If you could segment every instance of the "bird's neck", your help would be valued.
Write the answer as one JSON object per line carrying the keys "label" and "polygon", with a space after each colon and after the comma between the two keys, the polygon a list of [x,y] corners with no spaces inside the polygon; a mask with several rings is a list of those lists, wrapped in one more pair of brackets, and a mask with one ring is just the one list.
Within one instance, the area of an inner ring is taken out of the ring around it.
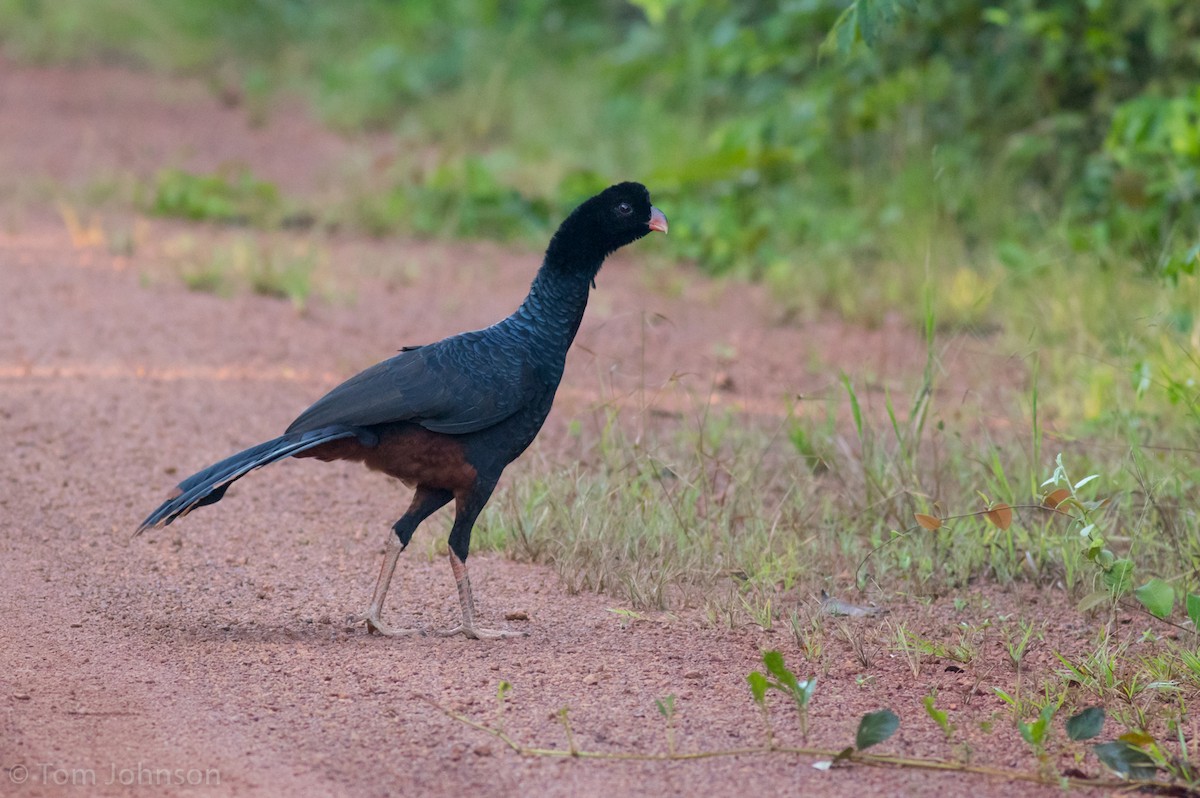
{"label": "bird's neck", "polygon": [[545,350],[564,357],[577,332],[587,305],[591,285],[604,257],[595,258],[595,268],[581,267],[577,260],[570,270],[561,267],[560,262],[553,260],[549,251],[545,260],[534,280],[524,301],[511,318],[515,322],[529,329],[530,333],[541,340]]}

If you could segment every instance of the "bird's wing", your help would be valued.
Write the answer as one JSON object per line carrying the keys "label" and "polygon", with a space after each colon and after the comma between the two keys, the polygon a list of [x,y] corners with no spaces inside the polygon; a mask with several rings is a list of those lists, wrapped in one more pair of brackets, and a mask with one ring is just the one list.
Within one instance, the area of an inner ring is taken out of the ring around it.
{"label": "bird's wing", "polygon": [[338,386],[302,413],[289,427],[287,433],[303,432],[333,425],[369,426],[409,420],[437,433],[464,434],[484,429],[514,414],[524,403],[530,376],[518,342],[493,340],[486,331],[474,332],[404,351],[367,369]]}

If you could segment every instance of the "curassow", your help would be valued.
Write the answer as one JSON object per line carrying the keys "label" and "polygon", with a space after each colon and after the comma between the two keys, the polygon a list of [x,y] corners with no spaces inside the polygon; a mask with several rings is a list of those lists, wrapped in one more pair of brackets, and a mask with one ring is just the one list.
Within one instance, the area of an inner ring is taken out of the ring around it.
{"label": "curassow", "polygon": [[564,370],[566,353],[578,330],[597,273],[607,255],[653,231],[668,232],[667,218],[652,205],[646,187],[628,182],[612,186],[578,206],[554,233],[526,299],[511,316],[485,329],[459,334],[428,345],[407,348],[340,384],[301,414],[280,437],[231,456],[181,481],[169,499],[145,519],[136,531],[165,526],[196,508],[220,501],[230,484],[251,471],[287,457],[359,461],[416,489],[407,512],[394,524],[371,603],[362,618],[369,631],[389,635],[420,633],[422,629],[390,629],[379,617],[398,559],[422,521],[453,499],[456,511],[449,539],[449,557],[462,608],[462,624],[441,634],[463,634],[471,638],[498,638],[515,633],[477,627],[466,562],[473,525],[491,495],[504,469],[530,445],[547,417]]}

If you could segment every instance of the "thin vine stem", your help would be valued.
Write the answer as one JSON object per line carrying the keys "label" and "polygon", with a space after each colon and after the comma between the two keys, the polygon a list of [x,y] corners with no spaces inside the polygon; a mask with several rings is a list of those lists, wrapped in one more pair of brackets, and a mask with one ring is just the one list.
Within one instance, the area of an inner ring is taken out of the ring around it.
{"label": "thin vine stem", "polygon": [[783,755],[811,757],[842,763],[889,768],[901,768],[973,774],[992,778],[1051,786],[1102,789],[1127,792],[1143,790],[1153,793],[1173,789],[1173,785],[1153,780],[1116,780],[1044,775],[1034,772],[962,763],[936,759],[856,752],[846,754],[844,750],[774,745],[686,752],[662,752],[654,753],[589,751],[572,746],[568,749],[532,747],[519,742],[502,729],[494,727],[448,708],[427,697],[421,698],[453,720],[494,737],[520,756],[529,757],[562,758],[615,761],[690,761],[741,756]]}

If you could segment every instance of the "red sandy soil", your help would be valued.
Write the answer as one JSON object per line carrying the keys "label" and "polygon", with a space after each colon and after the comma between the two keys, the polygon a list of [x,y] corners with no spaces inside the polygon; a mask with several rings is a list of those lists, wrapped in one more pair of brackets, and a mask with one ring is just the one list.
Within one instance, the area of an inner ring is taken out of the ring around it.
{"label": "red sandy soil", "polygon": [[[0,795],[800,795],[1055,795],[1056,790],[978,776],[863,767],[817,771],[810,758],[781,754],[722,757],[683,762],[593,761],[521,756],[438,707],[494,722],[498,682],[514,684],[504,723],[514,737],[533,746],[564,747],[559,708],[569,707],[576,743],[588,751],[663,753],[667,737],[653,701],[674,693],[680,752],[760,745],[763,728],[744,681],[765,648],[779,648],[798,671],[819,673],[809,744],[833,748],[848,745],[861,713],[887,706],[903,718],[900,730],[880,752],[953,758],[1033,772],[1038,767],[991,688],[1013,689],[1014,675],[994,635],[962,673],[926,657],[917,676],[887,644],[871,642],[871,665],[861,665],[828,621],[824,662],[808,664],[785,629],[712,629],[693,609],[624,620],[611,596],[566,594],[551,570],[487,555],[472,557],[476,595],[486,622],[528,630],[526,638],[491,642],[432,637],[383,639],[344,622],[366,606],[390,525],[407,503],[407,490],[353,465],[290,462],[253,474],[216,506],[133,540],[131,530],[179,478],[229,453],[274,435],[323,390],[400,347],[493,322],[516,306],[537,264],[538,253],[490,246],[321,236],[327,292],[300,314],[286,301],[243,293],[229,298],[188,291],[168,264],[180,240],[221,241],[249,233],[106,214],[104,223],[136,231],[134,253],[115,256],[105,241],[73,242],[54,203],[104,177],[147,177],[166,164],[206,171],[236,161],[295,195],[319,196],[386,143],[342,140],[286,106],[257,129],[195,82],[165,80],[118,69],[35,69],[0,63],[0,509]],[[715,283],[687,270],[648,273],[637,264],[655,241],[648,238],[605,267],[544,436],[506,475],[506,482],[567,458],[568,423],[594,419],[608,401],[625,403],[630,424],[649,410],[690,415],[710,401],[760,420],[781,419],[797,395],[833,399],[839,368],[876,388],[920,374],[923,345],[899,320],[867,331],[826,319],[780,325],[778,311],[758,288]],[[1046,641],[1029,655],[1030,684],[1055,667],[1051,649],[1086,649],[1095,628],[1057,592],[979,590],[957,612],[949,600],[898,603],[883,620],[843,622],[872,642],[884,639],[899,622],[939,639],[954,639],[956,624],[1012,614],[1046,624]],[[459,612],[449,568],[426,542],[446,529],[441,515],[425,525],[401,564],[385,616],[399,625],[450,626]],[[1022,371],[979,341],[952,341],[942,402],[967,414]],[[920,700],[933,689],[960,729],[952,746],[926,717]],[[1102,774],[1097,761],[1056,747],[1049,767]],[[801,743],[790,707],[775,702],[780,742]]]}

